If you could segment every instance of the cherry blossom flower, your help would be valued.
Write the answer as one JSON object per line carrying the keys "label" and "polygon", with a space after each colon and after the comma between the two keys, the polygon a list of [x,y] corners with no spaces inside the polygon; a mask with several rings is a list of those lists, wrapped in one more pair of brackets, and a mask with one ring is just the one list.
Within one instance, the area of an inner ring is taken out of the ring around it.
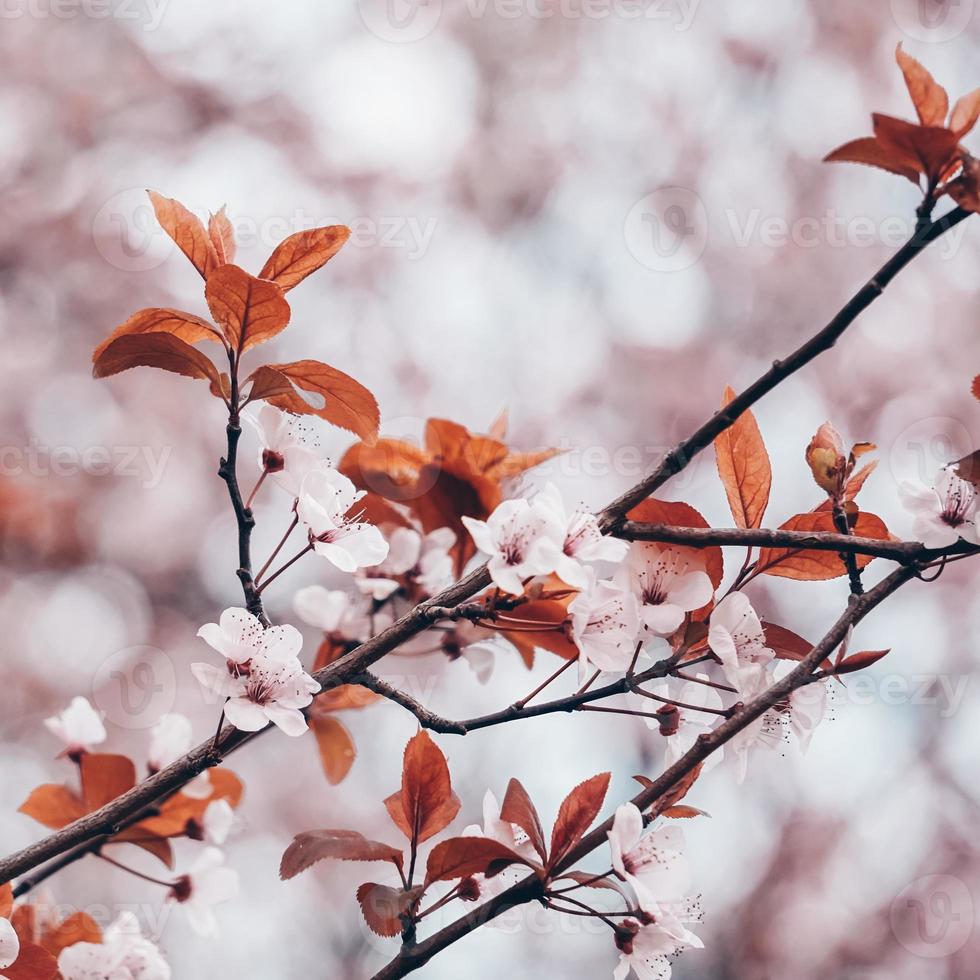
{"label": "cherry blossom flower", "polygon": [[249,658],[237,661],[228,657],[225,671],[204,662],[191,665],[193,674],[205,689],[227,699],[224,710],[229,722],[240,730],[257,731],[271,722],[287,734],[296,736],[304,733],[308,727],[300,709],[309,705],[320,685],[303,670],[298,658],[303,636],[293,627],[289,625],[267,629],[256,640]]}
{"label": "cherry blossom flower", "polygon": [[294,498],[298,497],[302,480],[312,467],[319,462],[319,456],[302,442],[299,417],[282,411],[267,403],[263,404],[257,413],[245,412],[241,418],[255,430],[260,445],[259,464],[276,482]]}
{"label": "cherry blossom flower", "polygon": [[608,580],[597,581],[594,570],[588,568],[588,584],[569,605],[572,638],[579,651],[579,672],[582,679],[587,676],[590,664],[601,671],[626,671],[634,658],[640,625],[634,596]]}
{"label": "cherry blossom flower", "polygon": [[389,546],[377,528],[348,516],[350,509],[363,495],[348,478],[325,462],[320,462],[307,473],[302,482],[297,505],[297,516],[308,532],[310,543],[316,553],[326,558],[342,571],[353,572],[359,568],[373,566],[383,562],[388,554]]}
{"label": "cherry blossom flower", "polygon": [[62,754],[74,759],[89,751],[95,745],[105,741],[107,735],[103,722],[103,715],[95,710],[85,697],[75,696],[69,706],[57,715],[44,720],[44,724],[50,732],[62,741],[65,747]]}
{"label": "cherry blossom flower", "polygon": [[[696,681],[686,681],[677,686],[666,679],[656,684],[650,685],[648,689],[653,693],[668,700],[691,706],[677,708],[672,733],[664,736],[666,745],[665,765],[669,767],[692,748],[699,736],[710,731],[717,716],[697,711],[698,707],[720,710],[724,706],[718,691],[707,684]],[[707,771],[720,763],[725,749],[719,748],[708,756],[703,763],[703,771]],[[639,695],[632,695],[630,699],[638,709],[650,711],[650,700]],[[644,719],[648,727],[654,729],[661,727],[657,719],[648,717]],[[697,674],[700,681],[708,681],[707,675]]]}
{"label": "cherry blossom flower", "polygon": [[913,535],[928,548],[945,548],[955,544],[960,537],[973,544],[980,544],[980,532],[976,524],[978,502],[976,490],[970,482],[962,479],[948,466],[940,471],[934,487],[930,488],[916,481],[902,481],[899,492],[902,503],[913,516]]}
{"label": "cherry blossom flower", "polygon": [[[483,800],[483,825],[469,825],[462,830],[462,837],[483,837],[497,841],[531,861],[539,861],[540,859],[526,834],[517,826],[501,819],[501,807],[492,791],[488,789]],[[494,897],[507,889],[527,874],[527,868],[521,865],[514,865],[506,868],[489,878],[482,874],[472,876],[479,888],[479,899],[487,899]]]}
{"label": "cherry blossom flower", "polygon": [[401,587],[403,582],[416,587],[422,598],[434,595],[452,583],[454,566],[451,550],[456,541],[456,535],[448,528],[437,529],[423,536],[413,528],[398,527],[388,536],[389,552],[384,562],[367,570],[365,576],[357,581],[360,591],[378,601],[386,599]]}
{"label": "cherry blossom flower", "polygon": [[8,919],[0,917],[0,969],[6,968],[14,964],[20,952],[20,945],[19,938],[11,923]]}
{"label": "cherry blossom flower", "polygon": [[513,595],[521,595],[526,579],[553,571],[557,546],[559,550],[564,537],[564,531],[553,514],[545,507],[532,505],[525,499],[515,499],[502,502],[485,522],[464,516],[462,520],[478,549],[488,556],[488,569],[495,584],[504,591]]}
{"label": "cherry blossom flower", "polygon": [[[750,752],[762,748],[770,750],[784,746],[787,742],[787,715],[776,708],[771,708],[735,735],[729,744],[735,757],[737,780],[740,785],[746,778]],[[774,671],[767,666],[760,666],[756,671],[743,672],[742,677],[744,684],[740,692],[745,701],[750,701],[760,695],[775,680]]]}
{"label": "cherry blossom flower", "polygon": [[826,715],[828,689],[827,682],[819,681],[796,689],[789,697],[789,720],[790,728],[804,754],[808,749],[816,728]]}
{"label": "cherry blossom flower", "polygon": [[317,584],[299,590],[294,596],[293,607],[297,615],[306,623],[328,634],[351,640],[363,640],[369,635],[371,625],[367,602],[363,599],[353,600],[349,593],[342,590],[329,590]]}
{"label": "cherry blossom flower", "polygon": [[154,773],[168,766],[186,753],[192,746],[192,726],[188,718],[180,714],[173,713],[162,716],[152,730],[148,756],[148,764],[150,771]]}
{"label": "cherry blossom flower", "polygon": [[662,546],[654,543],[634,542],[629,547],[625,562],[615,575],[617,584],[633,593],[637,598],[640,616],[644,629],[658,636],[670,636],[681,626],[686,614],[700,608],[709,602],[713,594],[713,587],[702,562],[683,549]]}
{"label": "cherry blossom flower", "polygon": [[220,845],[225,843],[235,823],[234,811],[226,799],[212,801],[205,810],[203,817],[203,838],[211,844]]}
{"label": "cherry blossom flower", "polygon": [[683,920],[669,911],[661,909],[648,923],[643,924],[633,919],[626,919],[616,932],[616,945],[620,952],[619,961],[613,973],[613,980],[626,980],[631,969],[640,980],[671,980],[671,958],[686,948],[703,948],[703,942],[686,927]]}
{"label": "cherry blossom flower", "polygon": [[550,482],[534,497],[533,504],[550,512],[554,521],[564,534],[561,541],[546,537],[545,545],[550,554],[549,562],[558,576],[571,587],[581,589],[587,585],[587,577],[583,564],[599,561],[621,562],[629,548],[628,542],[602,534],[596,517],[590,513],[579,511],[568,513],[557,487]]}
{"label": "cherry blossom flower", "polygon": [[709,622],[708,644],[713,653],[720,658],[727,680],[744,697],[748,688],[756,689],[764,667],[772,661],[775,655],[767,645],[762,625],[749,600],[743,593],[735,592],[725,597],[713,610]]}
{"label": "cherry blossom flower", "polygon": [[239,879],[236,870],[224,867],[224,855],[218,848],[208,847],[202,853],[189,872],[177,880],[172,889],[171,897],[180,904],[195,932],[204,937],[212,937],[218,933],[217,922],[214,912],[214,906],[236,898],[239,892]]}
{"label": "cherry blossom flower", "polygon": [[76,943],[62,950],[58,958],[59,976],[65,980],[170,980],[171,970],[154,943],[142,935],[135,915],[131,912],[123,912],[104,932],[102,943],[97,944],[84,942]]}
{"label": "cherry blossom flower", "polygon": [[265,630],[259,619],[243,608],[228,608],[222,612],[218,624],[210,623],[201,627],[197,635],[232,664],[246,663],[257,653],[263,641]]}
{"label": "cherry blossom flower", "polygon": [[[153,774],[170,765],[189,751],[193,743],[192,723],[183,715],[172,713],[162,716],[152,730],[148,756],[148,770]],[[210,778],[206,770],[186,784],[181,791],[185,796],[196,799],[205,799],[213,793]]]}
{"label": "cherry blossom flower", "polygon": [[690,869],[683,854],[684,844],[683,830],[672,823],[645,834],[642,815],[634,804],[628,802],[616,810],[612,829],[608,833],[613,868],[634,890],[641,910],[655,915],[664,908],[683,907],[691,901],[686,896],[690,886]]}

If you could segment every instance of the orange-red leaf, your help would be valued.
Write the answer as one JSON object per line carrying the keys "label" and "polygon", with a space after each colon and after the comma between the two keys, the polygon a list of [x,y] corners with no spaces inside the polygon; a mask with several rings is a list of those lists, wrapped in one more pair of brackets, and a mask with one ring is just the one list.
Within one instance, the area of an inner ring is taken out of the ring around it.
{"label": "orange-red leaf", "polygon": [[[683,776],[673,786],[654,801],[649,812],[650,817],[654,818],[665,813],[684,798],[701,774],[703,763],[700,763]],[[647,777],[638,775],[633,778],[648,790],[654,783]]]}
{"label": "orange-red leaf", "polygon": [[932,180],[939,180],[956,162],[959,141],[955,133],[943,126],[917,125],[898,118],[876,113],[872,117],[875,136],[883,145],[918,161],[921,170]]}
{"label": "orange-red leaf", "polygon": [[944,126],[949,108],[948,96],[945,89],[937,83],[929,71],[916,59],[904,51],[899,43],[896,49],[896,60],[903,73],[908,90],[920,121],[924,126]]}
{"label": "orange-red leaf", "polygon": [[3,970],[3,976],[8,980],[54,980],[58,975],[57,961],[48,951],[32,943],[26,943],[22,941],[17,959],[13,964]]}
{"label": "orange-red leaf", "polygon": [[100,808],[136,785],[136,773],[134,765],[130,759],[124,756],[104,753],[87,753],[82,756],[80,766],[83,801],[90,812]]}
{"label": "orange-red leaf", "polygon": [[562,803],[553,828],[548,866],[553,869],[586,833],[600,811],[607,792],[610,778],[610,773],[602,773],[585,781],[574,788]]}
{"label": "orange-red leaf", "polygon": [[294,877],[320,860],[329,859],[366,862],[377,861],[390,861],[400,870],[403,865],[403,856],[401,851],[387,844],[369,839],[354,831],[326,829],[307,832],[297,835],[284,853],[280,867],[280,877],[285,880]]}
{"label": "orange-red leaf", "polygon": [[[743,528],[756,528],[760,526],[770,495],[772,475],[770,460],[759,428],[753,414],[747,410],[727,429],[716,438],[715,443],[717,466],[736,526]],[[735,393],[731,387],[726,387],[722,402],[722,409],[734,399]]]}
{"label": "orange-red leaf", "polygon": [[228,769],[216,767],[208,771],[212,794],[206,797],[189,796],[182,792],[177,793],[162,804],[159,814],[142,821],[131,829],[147,834],[165,837],[184,836],[191,821],[202,822],[206,808],[215,800],[226,800],[233,809],[239,805],[244,788],[240,779]]}
{"label": "orange-red leaf", "polygon": [[[376,441],[380,420],[380,413],[376,400],[369,390],[344,372],[315,360],[304,360],[290,363],[263,365],[249,377],[253,383],[249,399],[263,399],[283,410],[297,414],[313,414],[334,425],[355,433],[370,446]],[[295,389],[299,388],[324,401],[322,407],[314,406]]]}
{"label": "orange-red leaf", "polygon": [[8,882],[0,886],[0,918],[9,918],[13,907],[13,894],[11,884]]}
{"label": "orange-red leaf", "polygon": [[223,265],[234,261],[236,250],[236,244],[232,225],[225,212],[224,206],[218,212],[210,216],[208,227],[208,234],[216,255],[216,265]]}
{"label": "orange-red leaf", "polygon": [[173,372],[189,378],[208,380],[211,393],[220,398],[227,386],[212,361],[202,352],[170,333],[139,333],[120,336],[98,352],[93,365],[93,376],[97,378],[109,377],[135,367],[144,366],[153,367]]}
{"label": "orange-red leaf", "polygon": [[374,883],[365,883],[358,887],[356,894],[364,918],[369,927],[377,934],[384,937],[393,937],[399,935],[402,930],[401,916],[407,914],[418,895],[418,889],[408,892],[385,885]]}
{"label": "orange-red leaf", "polygon": [[389,814],[406,836],[417,843],[423,842],[446,827],[457,815],[461,804],[452,790],[449,769],[444,755],[425,730],[417,733],[409,742],[405,749],[401,792],[385,801]]}
{"label": "orange-red leaf", "polygon": [[176,200],[167,198],[153,191],[148,191],[158,222],[206,280],[217,266],[217,258],[212,240],[200,219]]}
{"label": "orange-red leaf", "polygon": [[346,727],[335,718],[317,712],[311,715],[310,724],[317,741],[323,771],[331,785],[339,784],[347,775],[356,757],[356,748],[352,737]]}
{"label": "orange-red leaf", "polygon": [[824,157],[824,162],[850,162],[878,168],[906,178],[918,186],[919,181],[920,163],[916,157],[906,152],[884,144],[875,137],[867,137],[853,140],[838,147]]}
{"label": "orange-red leaf", "polygon": [[813,645],[803,638],[784,627],[763,621],[762,626],[765,634],[766,645],[775,652],[777,657],[784,659],[798,661],[804,658],[812,650]]}
{"label": "orange-red leaf", "polygon": [[962,139],[962,137],[972,130],[980,116],[980,87],[957,100],[950,117],[949,128],[954,131],[958,139]]}
{"label": "orange-red leaf", "polygon": [[64,785],[45,784],[33,790],[23,804],[19,807],[19,811],[29,816],[50,829],[60,829],[89,812],[80,799]]}
{"label": "orange-red leaf", "polygon": [[292,288],[331,259],[347,241],[350,235],[350,229],[339,225],[318,228],[299,232],[288,237],[275,248],[260,273],[260,278],[277,282],[285,292]]}
{"label": "orange-red leaf", "polygon": [[172,334],[188,344],[194,344],[203,340],[221,342],[222,338],[220,333],[212,324],[200,317],[178,310],[163,308],[149,308],[138,311],[112,332],[93,352],[93,361],[97,361],[108,346],[119,337],[134,334],[163,333]]}
{"label": "orange-red leaf", "polygon": [[872,651],[864,651],[851,655],[838,664],[833,668],[833,672],[837,675],[857,671],[869,667],[887,655],[891,651],[888,649],[884,650]]}
{"label": "orange-red leaf", "polygon": [[533,847],[543,861],[547,859],[547,847],[543,830],[538,813],[525,788],[517,779],[511,778],[501,808],[500,819],[520,827],[528,837]]}
{"label": "orange-red leaf", "polygon": [[205,289],[205,298],[212,315],[221,328],[230,346],[237,351],[244,352],[272,338],[288,325],[290,318],[290,309],[281,288],[275,283],[251,276],[235,264],[225,264],[208,277]]}
{"label": "orange-red leaf", "polygon": [[40,945],[56,958],[62,950],[80,942],[99,944],[102,940],[102,933],[98,924],[86,912],[77,912],[66,919],[43,935]]}
{"label": "orange-red leaf", "polygon": [[449,881],[477,874],[483,874],[492,877],[509,866],[516,863],[530,866],[526,859],[505,845],[491,838],[473,836],[452,838],[440,843],[430,852],[427,863],[426,884],[438,881]]}
{"label": "orange-red leaf", "polygon": [[[760,552],[756,567],[760,573],[806,581],[827,580],[846,574],[846,568],[838,553],[831,551],[819,551],[811,549],[763,548]],[[821,533],[838,533],[831,511],[819,510],[794,516],[780,526],[780,530]],[[879,517],[866,512],[860,512],[852,528],[856,536],[888,540],[890,535],[886,527]],[[864,568],[874,559],[868,555],[855,555],[858,568]]]}

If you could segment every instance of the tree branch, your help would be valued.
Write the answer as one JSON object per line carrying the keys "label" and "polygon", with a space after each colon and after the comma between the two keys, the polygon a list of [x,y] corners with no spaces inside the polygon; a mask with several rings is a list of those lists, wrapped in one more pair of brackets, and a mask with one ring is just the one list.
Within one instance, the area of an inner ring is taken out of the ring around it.
{"label": "tree branch", "polygon": [[791,548],[861,554],[895,560],[904,564],[931,560],[944,555],[971,554],[980,549],[962,540],[947,549],[928,549],[920,542],[869,538],[830,532],[806,532],[776,529],[708,528],[679,527],[661,524],[627,521],[613,531],[614,535],[623,539],[677,544],[697,548],[716,546],[729,546]]}
{"label": "tree branch", "polygon": [[840,310],[826,326],[786,358],[774,361],[770,369],[713,416],[692,435],[666,454],[659,466],[646,478],[607,507],[599,517],[603,530],[614,528],[633,507],[652,494],[670,478],[683,470],[697,454],[713,443],[714,439],[737,421],[738,417],[781,383],[834,345],[861,312],[880,296],[895,276],[930,244],[969,216],[971,212],[956,208],[938,219],[915,230],[914,234]]}
{"label": "tree branch", "polygon": [[[959,208],[921,228],[851,299],[823,329],[784,360],[774,362],[771,368],[669,453],[652,473],[610,504],[598,515],[604,531],[620,525],[629,510],[682,470],[722,432],[735,423],[740,415],[774,388],[826,350],[830,349],[859,314],[881,294],[890,281],[930,243],[938,239],[970,214]],[[98,835],[115,833],[125,820],[221,761],[210,738],[182,758],[94,812],[0,861],[0,883],[6,882]],[[430,606],[457,606],[491,584],[485,564],[428,602],[416,607],[380,633],[314,675],[324,692],[363,672],[389,652],[432,624]],[[231,377],[233,390],[232,411],[227,427],[228,453],[218,472],[228,485],[239,526],[239,573],[248,607],[264,620],[264,611],[251,579],[250,542],[252,518],[243,501],[236,477],[237,445],[241,433],[238,416],[237,371],[233,363]],[[227,725],[221,737],[222,756],[234,750],[268,729],[244,733]]]}
{"label": "tree branch", "polygon": [[[917,574],[915,566],[902,566],[866,593],[852,598],[848,608],[838,619],[824,637],[793,671],[712,731],[700,737],[690,750],[631,801],[642,811],[646,810],[687,776],[711,754],[800,687],[810,682],[812,673],[841,643],[850,628]],[[422,941],[402,950],[388,965],[374,975],[373,980],[396,980],[420,968],[439,952],[512,907],[544,897],[545,885],[535,876],[529,876],[494,898]],[[584,837],[557,865],[552,876],[556,878],[606,842],[613,820],[609,818]]]}

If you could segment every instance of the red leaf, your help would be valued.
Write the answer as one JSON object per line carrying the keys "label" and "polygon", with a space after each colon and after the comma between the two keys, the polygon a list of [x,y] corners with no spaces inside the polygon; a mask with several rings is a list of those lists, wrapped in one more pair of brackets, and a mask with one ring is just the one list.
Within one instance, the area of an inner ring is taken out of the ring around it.
{"label": "red leaf", "polygon": [[233,228],[225,212],[225,208],[223,206],[218,212],[210,216],[208,228],[208,234],[216,254],[216,265],[223,265],[234,261],[236,246]]}
{"label": "red leaf", "polygon": [[945,89],[936,83],[930,72],[912,56],[903,51],[900,42],[896,48],[896,60],[903,73],[908,90],[920,121],[925,126],[944,126],[949,107],[948,95]]}
{"label": "red leaf", "polygon": [[56,959],[62,950],[80,942],[99,944],[102,940],[102,933],[98,924],[87,914],[83,912],[77,912],[66,919],[43,935],[41,945]]}
{"label": "red leaf", "polygon": [[873,136],[851,141],[835,149],[824,157],[824,162],[850,162],[878,168],[905,177],[918,186],[920,165],[917,158],[905,152],[886,145]]}
{"label": "red leaf", "polygon": [[122,755],[86,753],[82,756],[80,765],[82,790],[82,799],[90,812],[100,808],[134,787],[136,783],[136,773],[134,765],[131,760]]}
{"label": "red leaf", "polygon": [[384,937],[394,937],[402,932],[402,915],[407,915],[412,905],[418,897],[420,891],[416,888],[408,892],[385,885],[374,883],[363,883],[357,890],[356,895],[364,918],[369,927],[377,934]]}
{"label": "red leaf", "polygon": [[112,332],[93,352],[93,361],[97,361],[108,346],[119,337],[136,334],[157,333],[171,334],[188,344],[194,344],[204,340],[222,342],[222,337],[218,330],[206,320],[182,311],[164,308],[149,308],[138,311]]}
{"label": "red leaf", "polygon": [[109,377],[135,367],[148,366],[170,371],[190,378],[209,381],[212,394],[219,398],[227,389],[227,380],[204,353],[181,340],[175,334],[155,332],[122,335],[97,352],[93,367],[93,377],[98,378]]}
{"label": "red leaf", "polygon": [[959,140],[974,127],[980,115],[980,87],[960,98],[955,104],[950,117],[949,128],[953,130]]}
{"label": "red leaf", "polygon": [[235,350],[242,353],[272,338],[288,325],[290,318],[290,309],[279,286],[263,279],[253,277],[236,265],[226,263],[209,276],[205,288],[205,298],[212,315],[221,328],[228,343]]}
{"label": "red leaf", "polygon": [[[331,423],[354,433],[371,446],[376,440],[380,421],[379,407],[372,393],[357,381],[338,369],[314,360],[305,360],[291,363],[263,365],[249,377],[253,384],[248,398],[266,400],[280,409],[297,414],[313,414]],[[297,387],[323,399],[323,407],[316,407],[295,391]]]}
{"label": "red leaf", "polygon": [[552,833],[550,854],[548,864],[549,869],[555,867],[586,833],[600,811],[608,788],[610,777],[610,773],[602,773],[581,783],[570,792],[561,805]]}
{"label": "red leaf", "polygon": [[260,272],[260,278],[277,282],[284,291],[288,291],[331,259],[347,241],[350,234],[350,228],[338,225],[298,232],[288,237],[277,246]]}
{"label": "red leaf", "polygon": [[869,667],[887,655],[891,651],[887,649],[886,650],[870,651],[863,651],[849,656],[833,668],[833,673],[838,675],[857,671]]}
{"label": "red leaf", "polygon": [[521,828],[528,837],[532,845],[543,861],[547,861],[547,847],[543,830],[537,810],[522,784],[516,779],[512,778],[508,785],[501,809],[500,818]]}
{"label": "red leaf", "polygon": [[426,885],[439,881],[449,881],[477,874],[483,874],[492,877],[509,866],[516,863],[532,866],[525,858],[498,841],[483,837],[455,837],[440,843],[430,852],[427,864]]}
{"label": "red leaf", "polygon": [[66,785],[46,784],[35,788],[19,808],[19,812],[24,813],[50,829],[60,829],[89,812],[81,801]]}
{"label": "red leaf", "polygon": [[369,839],[354,831],[329,829],[306,832],[297,835],[284,853],[280,865],[280,877],[284,880],[291,879],[320,860],[329,859],[352,861],[390,861],[400,870],[403,865],[403,856],[401,851],[387,844]]}
{"label": "red leaf", "polygon": [[58,975],[57,961],[48,951],[32,943],[22,941],[17,959],[13,964],[3,970],[3,976],[8,980],[54,980]]}
{"label": "red leaf", "polygon": [[328,781],[332,785],[339,784],[348,773],[356,757],[356,748],[350,733],[340,721],[315,711],[310,718],[310,725],[316,737],[323,769]]}
{"label": "red leaf", "polygon": [[176,200],[167,198],[153,191],[147,191],[158,221],[166,232],[206,280],[217,266],[217,258],[212,241],[202,222],[191,212]]}
{"label": "red leaf", "polygon": [[408,743],[404,755],[402,785],[400,792],[387,799],[385,804],[392,818],[408,839],[418,844],[425,841],[446,827],[456,817],[461,804],[452,790],[449,769],[444,755],[424,730],[417,733]]}
{"label": "red leaf", "polygon": [[[845,565],[836,552],[809,549],[763,548],[760,552],[756,567],[760,573],[804,581],[828,580],[846,574]],[[837,531],[832,513],[824,509],[794,516],[780,526],[780,530],[823,533]],[[887,540],[891,537],[881,518],[867,512],[860,512],[852,529],[856,536]],[[873,560],[871,555],[855,555],[858,568],[864,568]]]}
{"label": "red leaf", "polygon": [[[760,526],[770,495],[772,474],[770,460],[756,420],[750,411],[745,411],[734,424],[719,435],[715,440],[717,466],[736,526],[743,528],[756,528]],[[736,392],[730,387],[726,387],[722,403],[723,410],[733,399]]]}

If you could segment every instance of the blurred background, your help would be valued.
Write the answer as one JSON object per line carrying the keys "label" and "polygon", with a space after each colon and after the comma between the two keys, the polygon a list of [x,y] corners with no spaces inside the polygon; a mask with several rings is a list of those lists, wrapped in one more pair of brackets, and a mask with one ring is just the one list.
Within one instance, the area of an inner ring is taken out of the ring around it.
{"label": "blurred background", "polygon": [[[73,775],[41,721],[81,692],[106,713],[110,749],[144,759],[150,726],[167,710],[188,714],[202,740],[216,720],[187,669],[206,652],[195,631],[239,600],[233,522],[215,466],[223,448],[222,406],[199,383],[142,369],[99,383],[90,378],[91,348],[139,307],[171,306],[206,315],[199,277],[156,225],[143,188],[152,187],[203,215],[226,204],[239,240],[239,263],[254,273],[280,239],[301,228],[343,222],[354,234],[338,257],[292,293],[293,323],[262,355],[279,361],[315,356],[357,377],[379,397],[383,434],[417,440],[427,416],[450,418],[480,432],[506,407],[517,448],[561,447],[566,453],[525,477],[523,489],[554,479],[568,499],[598,508],[631,484],[718,405],[725,384],[740,388],[817,329],[911,232],[918,193],[906,180],[866,169],[819,162],[838,143],[870,132],[870,111],[913,115],[892,54],[899,40],[957,97],[975,87],[980,17],[973,0],[852,2],[648,0],[465,0],[194,4],[181,0],[7,0],[0,15],[0,370],[3,374],[0,498],[2,668],[0,839],[8,852],[42,834],[17,808],[34,786]],[[701,780],[688,801],[712,814],[684,826],[705,910],[703,951],[686,952],[674,967],[680,980],[934,980],[975,978],[980,948],[973,911],[980,898],[977,647],[980,601],[965,562],[931,586],[916,583],[859,629],[853,649],[893,649],[872,671],[835,692],[832,721],[821,726],[805,759],[790,749],[756,758],[742,787],[726,765]],[[277,880],[278,857],[296,831],[341,825],[397,841],[380,801],[398,786],[402,746],[415,729],[410,715],[386,704],[344,715],[360,753],[346,782],[332,788],[322,776],[314,742],[270,734],[230,762],[248,786],[228,858],[243,877],[243,898],[220,909],[221,939],[198,941],[156,889],[92,861],[57,875],[45,900],[106,917],[132,907],[164,948],[177,977],[368,977],[396,951],[362,925],[352,891],[375,867],[324,865],[287,884]],[[980,445],[980,407],[972,398],[980,229],[968,220],[927,251],[823,358],[765,400],[756,412],[775,467],[768,527],[820,502],[802,455],[811,434],[827,418],[851,441],[877,442],[879,465],[861,498],[900,537],[911,532],[895,493],[898,479],[922,478]],[[660,771],[663,743],[636,718],[562,715],[441,740],[464,806],[453,830],[478,821],[483,793],[519,776],[549,822],[564,794],[583,778],[612,767],[610,806],[633,793],[632,773]],[[616,957],[606,927],[532,910],[456,945],[421,971],[427,977],[610,976]],[[490,685],[439,655],[411,661],[413,691],[439,712],[460,718],[509,705],[555,668],[545,654],[530,675],[516,655],[500,656]],[[763,616],[816,640],[843,608],[845,582],[754,584],[751,597]],[[731,523],[710,450],[665,489],[723,527]],[[291,597],[300,585],[343,585],[312,559],[293,568],[267,593],[273,619],[292,622]],[[261,561],[289,521],[286,496],[262,492],[254,552]],[[336,460],[351,437],[322,423],[318,443]],[[247,486],[256,475],[253,441],[244,453]]]}

